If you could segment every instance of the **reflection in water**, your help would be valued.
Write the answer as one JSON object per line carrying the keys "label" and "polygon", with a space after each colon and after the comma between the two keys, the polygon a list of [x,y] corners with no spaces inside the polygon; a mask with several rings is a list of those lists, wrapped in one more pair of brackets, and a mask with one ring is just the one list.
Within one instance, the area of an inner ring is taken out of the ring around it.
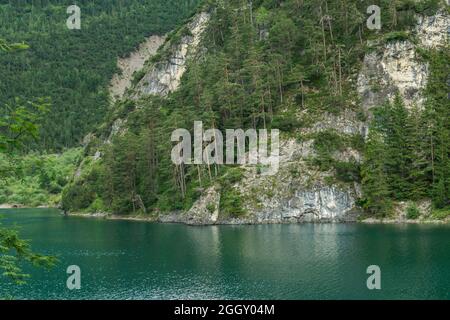
{"label": "reflection in water", "polygon": [[[61,263],[50,272],[27,268],[33,278],[24,286],[19,287],[0,281],[0,296],[10,294],[17,298],[78,299],[250,299],[336,299],[429,298],[448,299],[450,283],[450,253],[448,249],[450,230],[449,226],[420,226],[331,224],[189,227],[181,225],[167,225],[122,221],[111,221],[66,217],[53,210],[6,210],[3,224],[19,224],[24,237],[33,239],[33,247],[42,252],[59,256]],[[367,268],[371,264],[380,265],[382,273],[382,291],[369,291],[366,286]],[[67,278],[66,269],[70,265],[79,265],[82,271],[82,290],[70,291],[64,286]]]}

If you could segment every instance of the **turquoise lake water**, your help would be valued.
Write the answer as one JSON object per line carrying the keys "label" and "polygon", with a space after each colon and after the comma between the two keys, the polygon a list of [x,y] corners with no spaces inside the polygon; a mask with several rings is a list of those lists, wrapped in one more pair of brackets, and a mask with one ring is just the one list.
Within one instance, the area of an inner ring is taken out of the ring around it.
{"label": "turquoise lake water", "polygon": [[[49,271],[25,267],[32,276],[25,285],[17,286],[0,277],[0,297],[11,296],[17,299],[450,299],[450,225],[385,225],[327,224],[192,227],[173,224],[157,224],[127,221],[111,221],[62,216],[59,211],[46,209],[0,210],[2,227],[14,225],[18,227],[23,238],[32,239],[33,250],[58,257],[59,264]],[[371,265],[378,265],[381,269],[381,290],[368,291],[366,268]],[[66,270],[72,264],[81,268],[81,290],[70,291],[66,285],[67,275]]]}

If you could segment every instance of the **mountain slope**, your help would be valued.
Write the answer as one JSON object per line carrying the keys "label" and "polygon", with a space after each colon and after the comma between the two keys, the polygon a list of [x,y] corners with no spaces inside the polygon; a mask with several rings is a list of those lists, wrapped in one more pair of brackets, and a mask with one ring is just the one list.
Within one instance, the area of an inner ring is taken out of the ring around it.
{"label": "mountain slope", "polygon": [[42,128],[38,145],[32,144],[28,149],[58,152],[66,148],[78,146],[84,136],[101,123],[109,108],[108,84],[113,74],[119,71],[116,65],[116,60],[130,52],[149,35],[163,35],[173,29],[192,13],[198,4],[197,0],[182,1],[176,0],[140,0],[124,1],[120,0],[86,1],[77,1],[81,11],[81,30],[69,30],[65,24],[69,16],[65,11],[74,1],[62,0],[38,1],[20,1],[0,0],[0,38],[4,38],[10,42],[26,42],[31,49],[14,55],[0,55],[0,116],[7,104],[14,109],[18,104],[16,98],[26,101],[42,97],[50,98],[52,105],[52,112],[48,114]]}
{"label": "mountain slope", "polygon": [[[383,28],[377,32],[366,29],[366,11],[370,1],[306,1],[254,1],[250,3],[239,1],[210,1],[183,27],[171,34],[156,56],[146,63],[135,87],[119,102],[104,124],[90,137],[85,150],[86,156],[71,184],[63,193],[63,208],[73,211],[104,211],[119,214],[145,213],[154,219],[200,224],[354,220],[363,213],[379,217],[391,216],[399,211],[412,217],[430,218],[432,207],[448,213],[449,187],[448,102],[445,89],[448,66],[448,44],[445,34],[449,16],[441,1],[377,1],[382,9]],[[280,171],[272,177],[263,176],[259,166],[173,165],[170,159],[172,130],[179,128],[192,130],[194,121],[203,121],[205,127],[223,130],[230,128],[257,128],[280,129],[282,133]]]}

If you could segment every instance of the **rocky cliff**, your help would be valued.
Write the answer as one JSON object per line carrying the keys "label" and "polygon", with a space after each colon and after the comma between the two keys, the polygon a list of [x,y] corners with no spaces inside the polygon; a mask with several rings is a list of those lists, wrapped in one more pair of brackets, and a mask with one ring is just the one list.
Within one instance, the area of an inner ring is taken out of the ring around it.
{"label": "rocky cliff", "polygon": [[[244,206],[247,212],[246,217],[234,218],[221,217],[217,209],[208,210],[208,208],[219,208],[220,192],[212,188],[206,191],[193,207],[186,213],[164,217],[161,221],[179,221],[191,224],[208,224],[223,223],[228,224],[265,223],[320,222],[329,222],[356,221],[361,212],[356,203],[361,194],[361,186],[357,184],[336,184],[328,182],[335,172],[325,172],[313,171],[306,161],[314,154],[313,139],[299,142],[295,139],[287,139],[281,144],[280,169],[276,175],[269,177],[258,175],[255,168],[246,167],[244,179],[235,185],[245,200]],[[419,57],[417,48],[431,48],[445,44],[449,17],[442,11],[431,17],[417,16],[417,27],[410,36],[418,41],[392,41],[385,44],[369,43],[374,48],[365,57],[357,77],[357,91],[360,98],[359,108],[369,117],[367,121],[358,121],[356,112],[348,111],[338,116],[326,113],[305,131],[315,133],[330,129],[345,134],[358,134],[366,138],[369,129],[370,109],[383,103],[387,100],[392,100],[398,91],[408,107],[416,104],[419,108],[423,102],[423,90],[427,84],[428,74],[428,66]],[[356,150],[348,149],[333,156],[339,160],[360,162],[362,155]],[[398,210],[400,218],[405,219],[404,210]],[[421,206],[425,211],[430,210],[429,205]],[[405,203],[398,205],[405,209]]]}
{"label": "rocky cliff", "polygon": [[[231,186],[242,196],[245,215],[233,217],[220,213],[221,190],[217,184],[203,190],[199,198],[188,211],[169,214],[159,214],[158,220],[164,222],[180,222],[190,224],[230,224],[356,221],[362,212],[357,204],[361,194],[361,185],[356,182],[340,182],[335,179],[335,170],[319,170],[310,164],[310,160],[318,154],[314,146],[316,135],[331,130],[336,133],[350,137],[359,136],[364,140],[367,136],[371,114],[371,109],[393,98],[398,91],[409,108],[416,104],[420,109],[424,101],[423,91],[427,83],[429,70],[427,64],[421,60],[419,52],[421,48],[432,48],[445,44],[449,19],[448,14],[442,11],[432,16],[417,16],[417,26],[410,34],[408,40],[371,41],[367,44],[370,49],[361,62],[360,69],[355,75],[354,88],[355,93],[354,106],[338,114],[324,112],[310,120],[306,127],[299,130],[303,139],[284,136],[280,146],[280,168],[276,175],[266,176],[258,174],[258,169],[253,166],[242,166],[243,178]],[[135,100],[144,99],[152,94],[164,98],[178,89],[190,59],[196,59],[203,53],[202,38],[210,20],[210,13],[202,12],[196,15],[181,29],[168,38],[154,58],[147,62],[142,72],[143,76],[129,92],[129,97]],[[359,150],[347,146],[334,152],[332,156],[335,161],[359,164],[364,158]],[[119,117],[110,126],[107,144],[116,135],[127,130],[127,119]],[[94,160],[99,159],[102,155],[95,153]],[[301,120],[304,115],[299,111],[298,116]]]}
{"label": "rocky cliff", "polygon": [[143,43],[142,43],[136,51],[131,53],[128,57],[118,59],[117,65],[121,72],[122,73],[114,75],[110,85],[110,95],[113,104],[118,100],[122,99],[125,93],[132,85],[134,75],[143,68],[146,61],[156,54],[157,51],[165,41],[165,37],[157,36],[151,36]]}
{"label": "rocky cliff", "polygon": [[358,92],[362,99],[362,106],[366,110],[383,103],[386,98],[393,101],[396,91],[400,93],[407,107],[411,107],[414,103],[420,108],[423,103],[423,97],[422,92],[427,83],[428,75],[428,65],[421,60],[417,48],[424,48],[429,49],[444,45],[447,40],[447,30],[449,23],[449,16],[443,12],[439,12],[435,15],[431,16],[417,16],[417,26],[410,36],[411,40],[397,41],[392,41],[382,47],[380,51],[376,49],[379,44],[373,43],[368,44],[374,46],[375,50],[365,56],[363,65],[358,77]]}
{"label": "rocky cliff", "polygon": [[186,70],[186,65],[188,58],[196,55],[199,49],[200,40],[209,20],[209,14],[205,12],[201,12],[194,17],[183,29],[179,30],[175,36],[179,36],[178,40],[168,42],[159,50],[163,58],[151,65],[149,69],[136,87],[135,93],[135,97],[141,97],[144,95],[158,95],[165,96],[169,93],[175,91],[178,87],[182,77]]}

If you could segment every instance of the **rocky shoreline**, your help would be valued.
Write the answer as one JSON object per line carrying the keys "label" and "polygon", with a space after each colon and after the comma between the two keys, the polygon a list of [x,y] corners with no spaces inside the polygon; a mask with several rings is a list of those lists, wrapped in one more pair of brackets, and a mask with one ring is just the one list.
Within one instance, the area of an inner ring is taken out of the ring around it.
{"label": "rocky shoreline", "polygon": [[[429,217],[421,217],[417,219],[407,219],[404,214],[400,214],[395,217],[383,218],[364,218],[356,212],[339,217],[333,218],[321,218],[315,219],[308,215],[298,216],[285,216],[281,213],[275,216],[271,215],[258,214],[251,216],[236,218],[220,218],[212,220],[205,217],[192,216],[187,213],[179,212],[155,215],[119,215],[102,212],[92,213],[83,213],[79,212],[67,213],[61,212],[61,214],[72,217],[92,218],[110,220],[135,221],[140,222],[163,223],[182,224],[190,226],[236,225],[256,225],[279,224],[291,224],[314,223],[320,224],[327,223],[350,223],[373,224],[446,224],[450,223],[450,215],[444,219],[433,219]],[[1,204],[0,209],[59,209],[51,206],[29,207],[17,204]]]}
{"label": "rocky shoreline", "polygon": [[11,209],[20,208],[24,208],[24,206],[17,204],[0,204],[0,209]]}
{"label": "rocky shoreline", "polygon": [[57,209],[57,207],[50,206],[44,205],[45,206],[32,207],[20,204],[0,204],[0,209],[51,209]]}
{"label": "rocky shoreline", "polygon": [[415,220],[409,219],[404,220],[402,219],[382,219],[368,218],[361,221],[359,222],[366,224],[446,224],[450,223],[450,218],[442,219],[444,220],[432,219],[419,219]]}
{"label": "rocky shoreline", "polygon": [[349,223],[372,224],[446,224],[450,223],[450,216],[443,220],[433,219],[417,219],[417,220],[398,218],[395,219],[391,218],[379,219],[375,218],[338,220],[326,219],[311,221],[292,219],[287,219],[259,220],[252,218],[237,218],[218,220],[214,222],[197,221],[188,219],[185,215],[178,213],[155,216],[145,216],[141,215],[131,216],[123,216],[104,213],[95,213],[91,214],[85,213],[69,213],[68,216],[77,217],[102,219],[111,220],[134,221],[141,222],[164,223],[181,224],[192,226],[234,225],[256,225],[279,224],[291,224],[314,223],[320,224],[325,223]]}

